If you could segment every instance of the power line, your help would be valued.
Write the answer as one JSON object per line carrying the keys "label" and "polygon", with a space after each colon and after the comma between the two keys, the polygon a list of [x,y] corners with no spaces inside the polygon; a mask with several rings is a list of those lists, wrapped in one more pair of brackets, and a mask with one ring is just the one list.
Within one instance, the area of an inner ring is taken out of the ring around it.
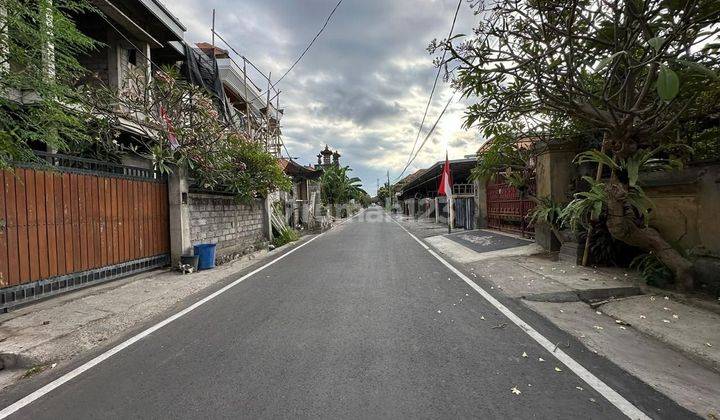
{"label": "power line", "polygon": [[[443,50],[443,54],[440,61],[441,65],[438,68],[432,87],[430,95],[428,99],[417,135],[410,153],[407,160],[409,160],[413,154],[421,133],[432,100],[442,68],[442,64],[444,61],[447,51],[448,50]],[[449,34],[448,39],[452,36],[453,31],[462,1],[460,0],[458,3],[453,20]]]}
{"label": "power line", "polygon": [[343,1],[344,0],[339,0],[328,16],[321,28],[305,49],[301,54],[290,67],[272,86],[273,88],[283,80],[293,69],[299,62],[309,50],[322,33],[329,23],[332,17],[336,11]]}
{"label": "power line", "polygon": [[[423,128],[427,115],[441,72],[447,51],[448,50],[444,49],[432,87],[421,122],[417,135],[410,153],[405,167],[396,180],[402,177],[402,176],[409,166],[412,160],[414,160],[413,154]],[[452,36],[461,5],[463,0],[459,0],[454,15],[448,37],[448,41]]]}
{"label": "power line", "polygon": [[437,126],[439,122],[448,108],[455,96],[454,93],[449,99],[433,125],[429,131],[418,149],[415,154],[412,158],[407,164],[400,175],[394,180],[397,181],[417,157],[420,152],[426,143],[433,133]]}

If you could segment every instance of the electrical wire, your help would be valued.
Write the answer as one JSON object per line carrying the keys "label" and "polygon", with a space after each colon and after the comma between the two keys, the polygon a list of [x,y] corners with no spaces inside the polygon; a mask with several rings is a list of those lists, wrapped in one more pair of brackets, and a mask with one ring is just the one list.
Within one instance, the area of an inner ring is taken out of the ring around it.
{"label": "electrical wire", "polygon": [[161,72],[167,77],[167,73],[164,72],[161,67],[152,61],[151,58],[144,54],[143,50],[134,43],[108,19],[106,15],[102,12],[98,12],[98,15],[116,32],[127,42],[143,57],[149,62],[152,67]]}
{"label": "electrical wire", "polygon": [[[408,163],[403,171],[404,172],[417,157],[420,152],[429,139],[431,137],[439,122],[448,108],[450,104],[453,100],[456,94],[453,94],[449,99],[433,125],[425,137],[423,141],[413,157]],[[398,177],[395,181],[397,181]]]}
{"label": "electrical wire", "polygon": [[[396,181],[400,179],[414,159],[413,154],[415,152],[415,148],[420,137],[434,93],[436,89],[439,78],[445,58],[447,50],[443,50],[442,58],[438,67],[432,87],[421,122],[417,135],[410,153],[408,157],[408,161],[402,171],[395,180]],[[452,36],[462,2],[464,0],[459,0],[454,15],[448,37],[448,41]]]}
{"label": "electrical wire", "polygon": [[[408,157],[409,161],[414,152],[427,116],[428,111],[441,73],[442,65],[438,66],[438,67],[432,87],[430,95],[428,99],[417,135],[410,153]],[[455,13],[451,27],[448,38],[449,39],[452,35],[458,14],[462,1],[460,0],[456,9]],[[440,63],[443,64],[446,54],[447,50],[444,50]]]}
{"label": "electrical wire", "polygon": [[320,36],[325,29],[329,23],[332,17],[336,11],[343,1],[344,0],[339,0],[328,16],[321,28],[305,49],[290,67],[272,86],[273,88],[283,80],[294,68],[301,60]]}

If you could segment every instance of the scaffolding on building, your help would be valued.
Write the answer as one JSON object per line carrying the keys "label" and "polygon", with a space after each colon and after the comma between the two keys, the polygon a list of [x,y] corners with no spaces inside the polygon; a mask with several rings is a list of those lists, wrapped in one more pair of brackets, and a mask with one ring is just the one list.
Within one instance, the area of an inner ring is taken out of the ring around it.
{"label": "scaffolding on building", "polygon": [[[215,28],[215,13],[213,9],[213,21],[211,31],[212,37],[211,44],[200,43],[195,47],[212,58],[219,78],[222,82],[224,88],[221,94],[229,112],[229,122],[246,133],[250,140],[262,144],[267,152],[278,158],[282,157],[283,150],[287,150],[283,144],[281,120],[283,115],[283,110],[280,106],[280,97],[281,91],[277,90],[271,79],[272,74],[268,72],[267,76],[261,69],[229,43]],[[267,87],[262,89],[253,79],[260,79]],[[227,50],[220,48],[215,44],[216,38],[221,41]]]}

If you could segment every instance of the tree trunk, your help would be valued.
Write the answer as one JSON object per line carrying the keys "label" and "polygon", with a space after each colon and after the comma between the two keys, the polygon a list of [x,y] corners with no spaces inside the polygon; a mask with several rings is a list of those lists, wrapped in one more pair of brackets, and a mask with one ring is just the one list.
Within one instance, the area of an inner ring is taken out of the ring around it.
{"label": "tree trunk", "polygon": [[674,273],[676,281],[676,288],[680,291],[692,290],[694,286],[694,275],[692,263],[684,257],[665,241],[655,228],[638,226],[634,219],[634,215],[626,209],[628,187],[619,181],[617,176],[613,174],[607,187],[608,195],[608,215],[607,226],[610,233],[614,238],[631,245],[653,253]]}

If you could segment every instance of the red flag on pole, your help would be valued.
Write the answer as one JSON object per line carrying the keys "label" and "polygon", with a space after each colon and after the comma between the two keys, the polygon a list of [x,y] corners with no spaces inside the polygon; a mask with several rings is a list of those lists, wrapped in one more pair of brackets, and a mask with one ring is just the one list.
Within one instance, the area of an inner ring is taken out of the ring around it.
{"label": "red flag on pole", "polygon": [[441,177],[440,181],[440,185],[438,189],[438,195],[444,195],[447,197],[448,219],[448,233],[452,232],[451,231],[453,215],[452,192],[452,183],[451,168],[446,150],[446,160],[443,168]]}
{"label": "red flag on pole", "polygon": [[438,191],[438,195],[444,195],[450,197],[452,194],[452,180],[450,164],[448,158],[446,151],[446,160],[442,172],[440,181],[440,185]]}

